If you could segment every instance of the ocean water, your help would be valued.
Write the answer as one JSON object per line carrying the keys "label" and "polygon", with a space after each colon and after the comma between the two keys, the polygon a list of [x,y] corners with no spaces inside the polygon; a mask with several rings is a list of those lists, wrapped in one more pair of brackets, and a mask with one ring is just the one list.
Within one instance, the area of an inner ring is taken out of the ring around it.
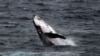
{"label": "ocean water", "polygon": [[[0,0],[0,56],[100,56],[100,18],[100,0]],[[37,14],[42,18],[49,24],[59,33],[61,33],[68,38],[70,38],[74,41],[76,45],[75,47],[71,46],[53,46],[51,47],[43,46],[34,26],[32,22],[34,15],[35,15]]]}

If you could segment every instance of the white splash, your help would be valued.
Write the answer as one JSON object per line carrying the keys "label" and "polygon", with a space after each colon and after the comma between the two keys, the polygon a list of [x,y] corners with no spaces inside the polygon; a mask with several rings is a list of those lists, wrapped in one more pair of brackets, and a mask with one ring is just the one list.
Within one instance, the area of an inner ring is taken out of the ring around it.
{"label": "white splash", "polygon": [[67,44],[73,46],[77,46],[74,40],[75,39],[69,38],[67,38],[66,41]]}

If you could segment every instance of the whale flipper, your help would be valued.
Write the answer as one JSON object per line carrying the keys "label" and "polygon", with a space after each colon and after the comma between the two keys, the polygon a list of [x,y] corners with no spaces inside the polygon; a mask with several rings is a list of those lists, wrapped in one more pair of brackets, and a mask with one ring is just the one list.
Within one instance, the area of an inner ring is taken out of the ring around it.
{"label": "whale flipper", "polygon": [[51,38],[60,38],[65,39],[67,38],[63,36],[58,34],[52,33],[45,33],[45,35],[49,36]]}

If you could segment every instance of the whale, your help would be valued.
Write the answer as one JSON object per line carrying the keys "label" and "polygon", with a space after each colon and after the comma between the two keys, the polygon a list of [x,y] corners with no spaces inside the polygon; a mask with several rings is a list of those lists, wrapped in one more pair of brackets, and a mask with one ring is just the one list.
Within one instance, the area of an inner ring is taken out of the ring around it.
{"label": "whale", "polygon": [[33,18],[33,22],[35,27],[40,39],[43,43],[43,45],[48,46],[61,46],[70,45],[74,46],[74,43],[61,34],[57,33],[54,28],[53,28],[47,23],[37,15],[36,14]]}

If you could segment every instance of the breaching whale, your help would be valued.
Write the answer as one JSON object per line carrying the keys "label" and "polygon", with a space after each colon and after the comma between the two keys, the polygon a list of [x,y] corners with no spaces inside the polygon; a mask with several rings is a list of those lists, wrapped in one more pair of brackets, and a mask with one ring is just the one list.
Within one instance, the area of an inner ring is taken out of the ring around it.
{"label": "breaching whale", "polygon": [[57,46],[70,45],[74,46],[73,42],[68,40],[67,38],[60,34],[59,34],[47,23],[37,15],[33,18],[33,22],[38,34],[39,34],[39,36],[44,45],[49,46],[54,46],[52,45]]}

